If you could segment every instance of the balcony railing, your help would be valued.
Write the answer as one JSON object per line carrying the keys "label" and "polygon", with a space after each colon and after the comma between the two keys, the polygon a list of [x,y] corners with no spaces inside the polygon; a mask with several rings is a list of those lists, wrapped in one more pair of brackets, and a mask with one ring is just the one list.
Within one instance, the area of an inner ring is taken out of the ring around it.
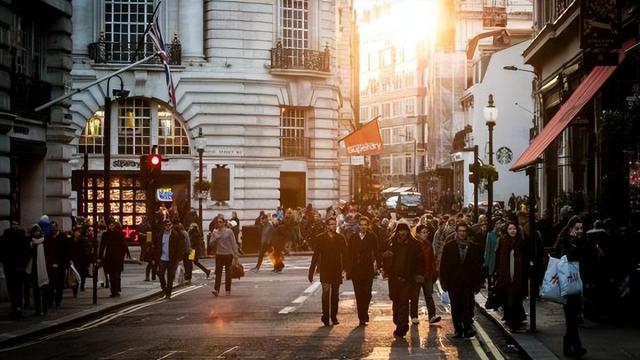
{"label": "balcony railing", "polygon": [[45,103],[51,100],[51,84],[28,76],[14,73],[11,80],[11,94],[10,101],[11,113],[27,118],[39,120],[46,122],[50,120],[50,110],[43,110],[39,112],[33,111],[36,107]]}
{"label": "balcony railing", "polygon": [[306,158],[310,157],[311,149],[311,139],[306,137],[281,137],[281,146],[280,144],[281,152],[281,156],[284,157]]}
{"label": "balcony railing", "polygon": [[319,51],[306,49],[288,48],[284,48],[279,40],[274,48],[271,49],[271,69],[283,69],[306,70],[322,72],[330,72],[330,50],[328,44],[323,51]]}
{"label": "balcony railing", "polygon": [[[109,42],[104,40],[104,36],[102,34],[98,42],[89,44],[89,56],[96,64],[107,63],[131,63],[153,54],[155,50],[151,42],[145,42],[140,46],[136,43]],[[165,44],[165,48],[169,57],[169,63],[173,65],[181,65],[181,44],[176,35],[171,44]],[[156,57],[148,62],[160,64],[160,60]]]}

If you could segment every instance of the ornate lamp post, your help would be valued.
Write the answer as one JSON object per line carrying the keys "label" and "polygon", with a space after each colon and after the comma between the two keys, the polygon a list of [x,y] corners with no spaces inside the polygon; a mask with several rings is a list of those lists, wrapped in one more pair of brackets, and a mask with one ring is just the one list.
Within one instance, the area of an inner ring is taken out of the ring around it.
{"label": "ornate lamp post", "polygon": [[[204,138],[202,138],[202,132],[200,127],[199,132],[199,136],[196,140],[196,149],[198,153],[199,165],[199,174],[198,181],[202,184],[203,178],[203,154],[206,146],[206,142]],[[200,230],[203,234],[203,217],[202,198],[201,194],[198,194],[198,204],[199,202],[198,214],[200,226]]]}
{"label": "ornate lamp post", "polygon": [[[489,165],[493,165],[493,129],[496,124],[496,122],[498,115],[498,109],[494,105],[493,95],[489,93],[488,103],[483,112],[485,121],[488,128],[489,134]],[[492,222],[493,194],[493,180],[492,176],[489,176],[487,189],[488,189],[488,198],[487,219],[491,227]]]}

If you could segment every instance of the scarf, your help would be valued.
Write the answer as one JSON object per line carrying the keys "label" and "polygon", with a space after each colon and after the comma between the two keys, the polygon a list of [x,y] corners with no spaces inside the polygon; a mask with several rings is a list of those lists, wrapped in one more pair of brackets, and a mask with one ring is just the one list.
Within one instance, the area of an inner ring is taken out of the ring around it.
{"label": "scarf", "polygon": [[460,238],[456,236],[456,241],[459,249],[459,253],[460,257],[462,263],[464,263],[466,258],[468,246],[469,246],[469,242],[467,238],[463,239]]}
{"label": "scarf", "polygon": [[[38,286],[41,287],[49,284],[49,281],[43,244],[44,242],[44,237],[36,239],[32,237],[32,246],[35,245],[36,247],[36,273]],[[27,268],[27,273],[31,273],[32,269],[32,265],[33,257],[29,261]]]}

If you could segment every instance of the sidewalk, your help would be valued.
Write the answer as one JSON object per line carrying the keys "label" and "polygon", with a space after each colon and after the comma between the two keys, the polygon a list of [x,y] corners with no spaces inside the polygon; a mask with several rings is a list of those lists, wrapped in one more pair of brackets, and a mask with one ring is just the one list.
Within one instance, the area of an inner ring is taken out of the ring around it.
{"label": "sidewalk", "polygon": [[[521,350],[525,352],[531,359],[556,359],[563,358],[562,340],[565,330],[565,323],[562,305],[551,302],[537,300],[536,307],[536,332],[532,334],[527,331],[528,323],[523,324],[522,331],[512,332],[500,321],[503,313],[483,308],[487,298],[487,289],[482,289],[480,293],[476,295],[476,301],[480,310],[491,319],[501,326]],[[592,322],[585,319],[579,330],[583,345],[588,351],[584,359],[640,359],[640,327],[633,327],[617,325],[606,325]],[[529,302],[525,300],[525,311],[529,312]]]}

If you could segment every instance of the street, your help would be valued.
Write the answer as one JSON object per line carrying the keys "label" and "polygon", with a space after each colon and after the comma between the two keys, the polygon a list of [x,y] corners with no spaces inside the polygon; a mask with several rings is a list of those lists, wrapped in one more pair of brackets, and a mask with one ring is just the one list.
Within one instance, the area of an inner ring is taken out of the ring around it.
{"label": "street", "polygon": [[[391,306],[387,293],[387,281],[375,280],[370,323],[365,327],[358,327],[354,296],[350,280],[341,286],[339,313],[340,325],[323,327],[321,323],[320,285],[317,277],[311,285],[306,278],[310,256],[295,256],[286,260],[285,271],[281,274],[272,273],[267,263],[258,274],[247,271],[245,277],[233,282],[231,296],[214,297],[211,293],[212,278],[207,280],[202,272],[195,272],[192,285],[175,289],[172,300],[156,299],[130,306],[89,321],[15,345],[8,349],[0,349],[0,359],[60,359],[77,358],[108,359],[179,359],[206,358],[251,359],[275,358],[280,359],[397,359],[426,357],[446,359],[500,359],[507,354],[509,358],[520,358],[518,353],[507,352],[507,345],[500,332],[477,312],[476,327],[481,329],[478,336],[470,340],[452,338],[451,316],[435,294],[438,311],[444,316],[439,324],[430,326],[426,321],[425,308],[421,307],[421,323],[417,326],[413,324],[405,339],[394,339]],[[254,264],[254,258],[242,258],[246,270]]]}

